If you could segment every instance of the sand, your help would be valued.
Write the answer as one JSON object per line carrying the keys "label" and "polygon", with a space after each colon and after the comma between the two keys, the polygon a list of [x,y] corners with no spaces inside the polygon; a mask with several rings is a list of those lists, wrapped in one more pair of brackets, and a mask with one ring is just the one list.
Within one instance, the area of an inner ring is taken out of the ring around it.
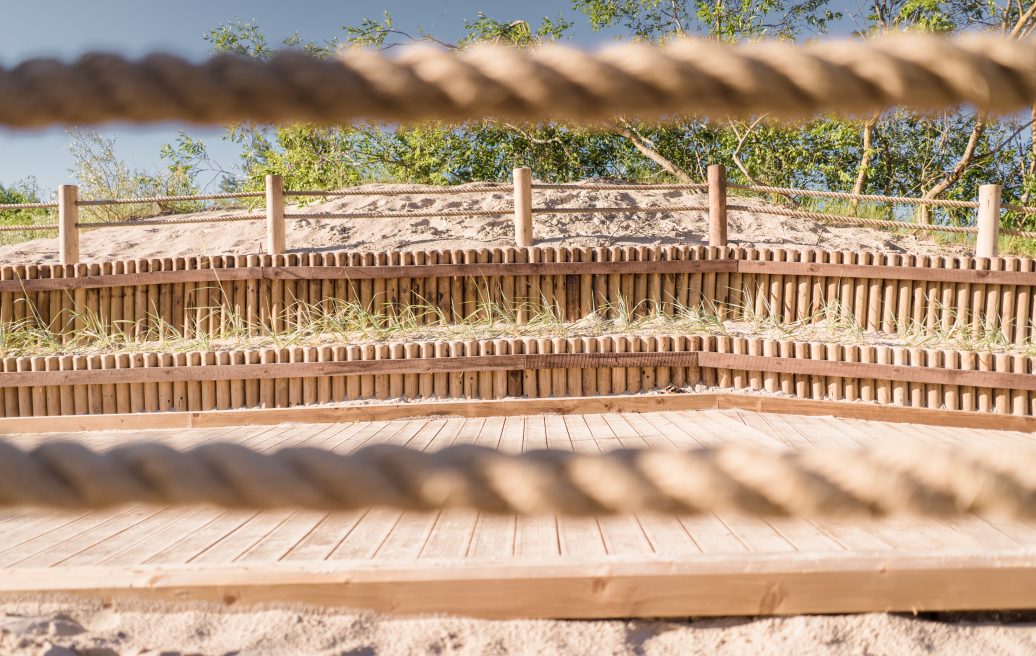
{"label": "sand", "polygon": [[[324,220],[292,220],[287,227],[286,240],[289,251],[423,249],[501,247],[513,245],[512,218],[438,217],[432,218]],[[247,222],[136,227],[84,231],[81,237],[81,255],[84,261],[223,254],[260,253],[265,237],[264,221]],[[749,247],[789,247],[921,253],[947,252],[947,248],[925,239],[873,229],[828,225],[809,220],[765,215],[766,203],[752,199],[737,199],[738,204],[759,207],[759,212],[731,211],[729,215],[730,245]],[[703,245],[707,236],[706,213],[699,211],[650,215],[539,215],[534,218],[537,245],[578,247],[610,245]],[[510,191],[493,191],[470,195],[421,195],[417,193],[392,197],[365,196],[341,198],[287,209],[289,213],[339,212],[388,212],[462,210],[508,210],[513,203]],[[607,192],[592,190],[535,190],[534,207],[647,207],[706,204],[706,195],[674,191]],[[57,261],[57,239],[47,238],[0,247],[0,262],[8,264],[51,263]],[[161,218],[167,220],[189,216],[215,216],[219,212],[206,212]],[[394,189],[395,185],[368,185],[359,189]]]}
{"label": "sand", "polygon": [[43,656],[133,654],[162,655],[211,654],[305,654],[362,656],[423,654],[482,655],[486,656],[555,654],[604,656],[613,654],[746,656],[750,654],[784,656],[789,654],[899,656],[914,654],[1031,654],[1036,652],[1036,616],[1029,614],[961,614],[915,617],[907,615],[803,616],[783,618],[735,618],[660,620],[562,621],[526,620],[495,621],[445,617],[406,618],[334,611],[301,606],[270,606],[244,611],[209,605],[178,606],[137,602],[106,605],[99,602],[66,598],[59,600],[25,600],[6,603],[0,613],[0,652]]}

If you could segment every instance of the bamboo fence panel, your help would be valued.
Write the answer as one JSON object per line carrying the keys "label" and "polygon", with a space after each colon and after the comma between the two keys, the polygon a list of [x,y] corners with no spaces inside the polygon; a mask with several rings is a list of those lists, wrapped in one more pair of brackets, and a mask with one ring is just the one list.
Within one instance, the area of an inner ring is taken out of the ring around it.
{"label": "bamboo fence panel", "polygon": [[80,414],[280,408],[363,400],[380,400],[540,398],[629,394],[705,386],[787,395],[816,400],[838,400],[1027,416],[1036,414],[1036,386],[1032,357],[1017,354],[794,341],[752,337],[680,335],[622,335],[574,338],[520,338],[310,346],[216,351],[124,353],[3,358],[0,374],[0,412],[7,417],[58,416]]}
{"label": "bamboo fence panel", "polygon": [[703,311],[728,319],[811,323],[832,318],[861,330],[904,334],[912,331],[957,332],[1019,344],[1036,340],[1036,327],[1031,318],[1036,307],[1036,269],[1031,258],[935,257],[893,254],[679,246],[585,248],[545,247],[393,252],[358,252],[141,259],[90,264],[0,267],[0,326],[25,325],[49,329],[62,338],[84,329],[113,336],[197,338],[291,330],[349,303],[386,316],[405,316],[410,308],[419,323],[457,322],[485,316],[490,309],[523,323],[546,311],[567,322],[596,312],[611,318]]}

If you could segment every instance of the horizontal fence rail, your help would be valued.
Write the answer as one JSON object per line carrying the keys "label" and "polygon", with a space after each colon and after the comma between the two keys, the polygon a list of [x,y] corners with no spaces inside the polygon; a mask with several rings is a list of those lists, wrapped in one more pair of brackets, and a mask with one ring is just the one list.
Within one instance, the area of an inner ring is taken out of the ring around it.
{"label": "horizontal fence rail", "polygon": [[0,415],[8,417],[51,416],[145,412],[275,408],[372,399],[500,399],[509,397],[552,398],[640,393],[705,385],[716,388],[761,391],[807,399],[870,402],[884,405],[1030,416],[1036,415],[1036,381],[1033,357],[1018,354],[810,342],[722,336],[655,335],[566,338],[524,338],[407,342],[187,352],[148,352],[3,358],[0,374]]}

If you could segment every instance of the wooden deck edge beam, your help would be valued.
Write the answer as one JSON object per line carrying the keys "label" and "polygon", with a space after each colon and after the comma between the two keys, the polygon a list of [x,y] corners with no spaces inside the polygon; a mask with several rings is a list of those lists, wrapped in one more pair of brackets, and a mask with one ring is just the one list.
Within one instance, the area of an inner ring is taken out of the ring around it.
{"label": "wooden deck edge beam", "polygon": [[402,566],[345,563],[239,565],[218,567],[18,568],[0,571],[0,594],[45,593],[177,601],[204,601],[244,606],[274,602],[346,607],[398,614],[445,613],[490,618],[580,618],[805,614],[809,613],[902,612],[1036,608],[1036,556],[1022,553],[1004,556],[876,554],[872,556],[762,557],[703,557],[681,562],[621,562],[587,565],[553,562],[513,564],[477,562],[460,566],[433,562]]}
{"label": "wooden deck edge beam", "polygon": [[822,401],[771,396],[719,392],[696,394],[652,394],[637,396],[619,396],[426,402],[336,406],[322,406],[214,411],[84,415],[45,417],[0,418],[0,433],[38,433],[110,430],[184,429],[301,423],[334,423],[406,419],[418,417],[484,417],[547,414],[589,414],[727,409],[810,416],[830,416],[886,422],[967,428],[1036,432],[1036,417],[953,410],[941,410],[837,401]]}

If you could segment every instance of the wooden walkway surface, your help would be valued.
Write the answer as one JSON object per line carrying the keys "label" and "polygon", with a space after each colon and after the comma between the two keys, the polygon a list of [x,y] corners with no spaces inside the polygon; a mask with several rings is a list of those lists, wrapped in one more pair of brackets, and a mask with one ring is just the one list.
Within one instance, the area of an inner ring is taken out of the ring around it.
{"label": "wooden walkway surface", "polygon": [[[341,513],[283,510],[254,512],[133,506],[111,511],[74,514],[22,509],[0,512],[0,591],[74,590],[92,594],[133,593],[232,601],[283,599],[362,606],[405,612],[445,611],[487,615],[674,615],[1036,606],[1036,525],[1016,521],[975,517],[958,521],[905,518],[867,522],[750,519],[738,516],[633,516],[613,518],[501,517],[454,510],[423,514],[380,509]],[[723,443],[750,443],[780,449],[808,445],[863,446],[889,440],[937,443],[984,442],[990,447],[1034,441],[1032,434],[722,410],[705,411],[461,419],[437,418],[381,422],[4,436],[21,447],[68,437],[100,449],[133,440],[161,440],[179,448],[224,439],[264,450],[302,444],[347,452],[372,443],[394,443],[427,450],[468,442],[511,452],[543,448],[596,452],[622,447],[690,448]]]}

